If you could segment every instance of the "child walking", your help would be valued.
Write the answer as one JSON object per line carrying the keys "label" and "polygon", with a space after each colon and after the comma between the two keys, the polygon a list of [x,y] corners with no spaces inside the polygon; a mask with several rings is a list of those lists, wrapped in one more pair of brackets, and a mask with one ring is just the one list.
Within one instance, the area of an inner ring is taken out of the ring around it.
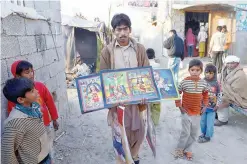
{"label": "child walking", "polygon": [[[43,83],[35,81],[34,80],[34,74],[33,65],[27,61],[23,60],[19,60],[19,61],[14,62],[11,67],[11,71],[14,77],[17,78],[21,77],[25,77],[33,81],[34,81],[34,87],[38,92],[39,96],[37,100],[37,102],[41,107],[41,111],[43,115],[43,121],[47,131],[49,139],[50,139],[50,145],[51,149],[53,146],[53,141],[55,137],[54,130],[58,130],[59,125],[57,121],[58,117],[58,112],[51,94],[47,88]],[[13,108],[14,106],[15,108],[15,103],[14,103],[10,101],[8,103],[8,113],[10,113]],[[53,124],[51,126],[51,120]],[[54,153],[50,154],[53,155],[53,154]]]}
{"label": "child walking", "polygon": [[175,153],[175,158],[183,158],[184,156],[188,159],[186,160],[191,160],[193,159],[192,152],[192,146],[193,144],[196,140],[200,125],[201,106],[203,106],[203,110],[205,110],[208,105],[208,93],[207,84],[204,80],[200,78],[200,74],[202,73],[203,69],[203,64],[200,60],[194,59],[190,61],[189,66],[189,70],[190,76],[185,78],[186,79],[182,80],[178,87],[178,89],[181,95],[183,92],[182,100],[176,100],[176,105],[180,110],[182,115],[182,119],[181,121],[182,125],[182,129],[178,144]]}
{"label": "child walking", "polygon": [[3,89],[3,93],[6,98],[10,101],[16,104],[10,113],[9,117],[5,121],[3,138],[2,139],[2,163],[5,164],[29,163],[32,164],[51,164],[51,159],[49,153],[50,152],[49,141],[45,127],[42,121],[42,115],[40,111],[40,105],[36,102],[38,97],[38,93],[34,86],[34,82],[26,78],[14,78],[7,81]]}
{"label": "child walking", "polygon": [[201,130],[202,134],[203,135],[199,136],[198,142],[201,143],[209,142],[212,137],[214,132],[214,128],[215,112],[218,108],[217,104],[218,100],[218,97],[220,93],[220,89],[219,85],[217,81],[217,71],[216,67],[212,64],[208,64],[205,69],[205,76],[204,80],[207,82],[209,90],[209,104],[205,111],[202,111],[201,120]]}

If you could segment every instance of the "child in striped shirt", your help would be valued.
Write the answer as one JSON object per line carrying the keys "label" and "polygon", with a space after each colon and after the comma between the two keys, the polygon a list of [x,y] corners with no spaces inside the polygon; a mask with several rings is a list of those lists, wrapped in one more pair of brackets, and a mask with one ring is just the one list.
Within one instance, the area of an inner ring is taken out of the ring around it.
{"label": "child in striped shirt", "polygon": [[40,111],[40,104],[36,103],[38,96],[38,92],[34,87],[34,83],[32,80],[25,78],[14,78],[7,81],[3,89],[3,93],[6,98],[10,101],[16,104],[14,108],[11,111],[8,118],[5,120],[4,127],[4,131],[2,141],[2,147],[1,151],[2,157],[2,164],[15,164],[19,163],[28,164],[51,164],[49,140],[44,124],[42,120],[42,115]]}
{"label": "child in striped shirt", "polygon": [[208,105],[208,99],[209,101],[208,95],[207,82],[200,78],[200,74],[202,73],[203,69],[203,64],[200,60],[194,59],[190,61],[189,66],[189,70],[190,76],[185,78],[186,79],[182,80],[178,87],[178,89],[181,95],[183,92],[182,101],[177,99],[176,104],[176,106],[180,109],[182,116],[182,130],[177,147],[175,154],[175,158],[182,158],[185,156],[188,160],[192,160],[192,146],[193,144],[196,140],[200,126],[200,116],[202,107],[203,105],[203,111]]}

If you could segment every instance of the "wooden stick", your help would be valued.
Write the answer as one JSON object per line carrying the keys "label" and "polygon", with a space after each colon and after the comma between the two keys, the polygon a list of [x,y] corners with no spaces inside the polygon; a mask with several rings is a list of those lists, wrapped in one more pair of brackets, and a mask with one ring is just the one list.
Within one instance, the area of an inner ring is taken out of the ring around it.
{"label": "wooden stick", "polygon": [[66,133],[64,132],[62,132],[54,141],[56,142],[58,140]]}

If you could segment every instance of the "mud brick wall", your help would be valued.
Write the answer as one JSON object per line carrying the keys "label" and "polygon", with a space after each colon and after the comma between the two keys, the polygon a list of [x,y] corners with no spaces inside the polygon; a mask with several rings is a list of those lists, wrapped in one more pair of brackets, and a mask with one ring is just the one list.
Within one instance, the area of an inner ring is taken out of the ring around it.
{"label": "mud brick wall", "polygon": [[[17,60],[27,60],[33,64],[35,72],[35,80],[43,82],[48,88],[52,94],[59,112],[59,119],[61,130],[64,128],[65,120],[67,116],[68,104],[65,75],[65,59],[61,26],[60,1],[56,1],[25,1],[25,7],[33,8],[41,15],[50,19],[49,23],[43,20],[34,20],[21,17],[17,15],[10,15],[1,20],[1,90],[7,79],[13,77],[10,70],[10,67],[13,62]],[[1,124],[6,118],[7,102],[1,91]]]}

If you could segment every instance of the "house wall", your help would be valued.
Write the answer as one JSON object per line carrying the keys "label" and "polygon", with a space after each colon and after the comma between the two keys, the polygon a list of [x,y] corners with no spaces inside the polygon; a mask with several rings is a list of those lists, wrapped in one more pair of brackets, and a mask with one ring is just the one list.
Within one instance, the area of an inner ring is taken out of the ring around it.
{"label": "house wall", "polygon": [[[1,89],[2,89],[6,80],[13,77],[10,70],[10,67],[13,62],[17,60],[27,60],[33,64],[35,72],[35,80],[44,82],[53,95],[59,114],[60,129],[64,129],[64,121],[67,116],[68,102],[65,77],[65,60],[63,44],[63,39],[61,31],[60,1],[50,1],[25,1],[25,7],[33,8],[41,15],[45,16],[46,18],[50,18],[50,25],[47,21],[41,20],[36,20],[28,19],[15,15],[10,15],[1,20]],[[1,124],[6,118],[7,102],[1,91]]]}

